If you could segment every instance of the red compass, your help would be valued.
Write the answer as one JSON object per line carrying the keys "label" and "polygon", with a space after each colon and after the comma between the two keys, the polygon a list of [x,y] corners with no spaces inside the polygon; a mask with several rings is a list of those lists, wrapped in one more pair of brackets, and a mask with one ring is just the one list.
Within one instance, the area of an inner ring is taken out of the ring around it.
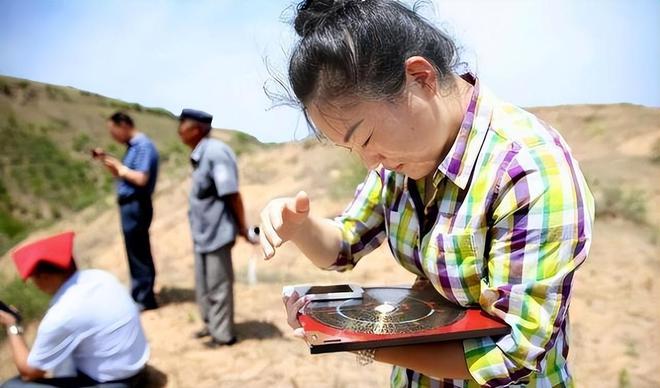
{"label": "red compass", "polygon": [[407,288],[381,287],[365,288],[361,298],[330,301],[312,301],[305,307],[299,319],[305,331],[305,338],[312,354],[426,343],[489,336],[500,336],[509,332],[509,327],[501,321],[486,314],[478,308],[462,308],[447,301],[432,289],[419,290]]}

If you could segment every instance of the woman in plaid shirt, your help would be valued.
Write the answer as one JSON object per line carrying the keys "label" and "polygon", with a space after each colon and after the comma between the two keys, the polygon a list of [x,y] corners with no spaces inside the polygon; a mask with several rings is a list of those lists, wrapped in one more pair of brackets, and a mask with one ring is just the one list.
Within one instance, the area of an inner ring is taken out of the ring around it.
{"label": "woman in plaid shirt", "polygon": [[[317,267],[341,271],[352,268],[364,256],[387,240],[395,259],[405,268],[431,284],[443,297],[461,306],[480,306],[482,310],[505,321],[511,328],[510,334],[500,337],[378,349],[370,354],[378,361],[393,364],[392,386],[448,386],[452,387],[525,385],[538,387],[573,386],[568,366],[568,310],[574,270],[586,259],[591,241],[594,209],[593,200],[576,160],[557,131],[528,112],[498,99],[472,75],[455,74],[457,59],[455,44],[443,33],[403,5],[391,0],[302,1],[295,18],[295,29],[300,38],[289,61],[289,79],[292,90],[309,123],[319,135],[358,154],[371,171],[342,215],[331,221],[310,214],[310,200],[303,191],[294,198],[273,199],[262,212],[262,245],[266,259],[272,257],[283,242],[292,240]],[[295,294],[285,300],[291,326],[300,330],[295,314],[306,301]]]}

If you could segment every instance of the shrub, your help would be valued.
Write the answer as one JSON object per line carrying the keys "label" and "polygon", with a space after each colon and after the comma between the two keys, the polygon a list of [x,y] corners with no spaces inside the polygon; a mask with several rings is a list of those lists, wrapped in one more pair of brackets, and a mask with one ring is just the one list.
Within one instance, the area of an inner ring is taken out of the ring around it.
{"label": "shrub", "polygon": [[26,231],[26,225],[17,219],[12,216],[9,212],[4,211],[0,211],[0,235],[5,235],[12,239],[20,235]]}
{"label": "shrub", "polygon": [[230,139],[227,143],[233,150],[236,155],[239,156],[242,154],[247,153],[254,149],[254,148],[260,144],[258,140],[254,137],[245,133],[241,132],[233,132]]}
{"label": "shrub", "polygon": [[162,162],[166,162],[172,160],[176,160],[178,161],[177,157],[180,156],[186,155],[189,151],[185,145],[179,141],[171,141],[164,146],[160,152],[160,157]]}
{"label": "shrub", "polygon": [[91,137],[87,134],[86,133],[82,133],[80,134],[74,138],[73,145],[73,149],[78,152],[84,152],[89,148],[90,148],[91,141]]}
{"label": "shrub", "polygon": [[175,119],[178,117],[171,112],[165,109],[161,108],[143,108],[144,111],[152,114],[158,116],[163,116],[169,118]]}
{"label": "shrub", "polygon": [[47,85],[45,86],[46,96],[51,100],[61,100],[67,102],[71,102],[72,100],[68,93],[64,90],[62,88],[51,85]]}
{"label": "shrub", "polygon": [[652,148],[651,155],[651,160],[655,163],[656,163],[660,164],[660,138],[655,141],[655,142]]}
{"label": "shrub", "polygon": [[612,217],[625,219],[645,225],[647,221],[646,216],[646,197],[643,191],[635,189],[626,192],[616,185],[615,187],[606,187],[596,194],[596,217]]}
{"label": "shrub", "polygon": [[629,375],[627,369],[626,370],[625,368],[620,370],[619,374],[618,383],[619,388],[629,388],[631,385]]}
{"label": "shrub", "polygon": [[0,78],[0,93],[1,93],[8,97],[12,97],[13,96],[13,92],[11,86],[8,81],[4,80],[5,79]]}

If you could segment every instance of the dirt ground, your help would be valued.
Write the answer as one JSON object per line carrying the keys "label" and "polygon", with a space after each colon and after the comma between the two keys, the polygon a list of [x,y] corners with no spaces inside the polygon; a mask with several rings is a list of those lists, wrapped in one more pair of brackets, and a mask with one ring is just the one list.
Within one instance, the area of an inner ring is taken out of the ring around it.
{"label": "dirt ground", "polygon": [[[150,362],[154,386],[181,387],[366,387],[387,386],[390,367],[382,363],[360,368],[351,354],[310,355],[304,343],[293,337],[286,323],[280,296],[282,285],[302,282],[329,283],[353,281],[364,285],[410,284],[414,277],[397,266],[386,249],[382,247],[361,262],[354,271],[341,274],[321,271],[315,268],[293,246],[286,246],[268,263],[256,258],[257,252],[245,242],[239,241],[234,248],[236,319],[239,341],[235,346],[213,350],[206,350],[200,341],[191,339],[191,333],[201,326],[194,300],[193,261],[187,218],[187,182],[161,182],[155,201],[155,219],[152,228],[152,243],[158,271],[157,286],[163,306],[159,310],[144,312],[142,319],[152,350]],[[589,260],[578,270],[571,307],[572,337],[570,358],[578,387],[660,387],[660,309],[654,304],[660,297],[658,244],[648,237],[655,232],[625,220],[607,219],[596,224],[595,239]],[[260,209],[272,197],[291,194],[302,188],[309,189],[312,199],[312,212],[329,216],[341,212],[346,200],[335,200],[320,188],[309,169],[322,169],[328,155],[316,148],[301,151],[299,146],[289,145],[241,160],[244,173],[242,190],[250,222],[257,223]],[[85,213],[40,233],[71,228],[78,232],[76,254],[83,266],[108,269],[126,283],[128,276],[116,209],[112,208],[100,215]],[[6,344],[0,352],[0,380],[14,374]],[[256,259],[257,284],[247,284],[248,264]],[[635,154],[637,149],[626,143],[624,150]],[[274,171],[271,160],[282,162]],[[9,261],[5,259],[0,265],[6,269]],[[301,160],[319,161],[305,164]]]}

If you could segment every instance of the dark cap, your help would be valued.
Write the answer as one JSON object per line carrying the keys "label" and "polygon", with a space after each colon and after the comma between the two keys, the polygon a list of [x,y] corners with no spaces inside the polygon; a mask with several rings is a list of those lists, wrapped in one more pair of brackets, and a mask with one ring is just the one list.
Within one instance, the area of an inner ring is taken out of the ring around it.
{"label": "dark cap", "polygon": [[183,109],[179,117],[179,120],[184,120],[189,119],[194,120],[201,123],[211,124],[213,117],[211,114],[199,110],[191,109]]}

